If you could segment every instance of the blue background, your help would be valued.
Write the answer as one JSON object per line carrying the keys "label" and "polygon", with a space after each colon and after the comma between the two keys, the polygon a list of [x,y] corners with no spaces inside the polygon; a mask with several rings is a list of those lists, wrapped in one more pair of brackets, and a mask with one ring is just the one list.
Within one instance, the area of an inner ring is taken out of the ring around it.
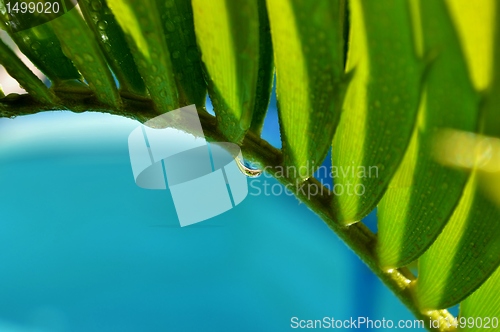
{"label": "blue background", "polygon": [[[180,228],[169,192],[141,189],[135,185],[129,161],[127,142],[128,134],[140,124],[135,121],[105,114],[89,113],[48,112],[14,119],[0,119],[0,331],[289,331],[291,316],[303,319],[321,319],[326,316],[338,319],[366,316],[372,319],[414,319],[411,314],[317,216],[295,198],[285,195],[256,196],[251,194],[237,207],[222,215],[196,225]],[[262,136],[276,146],[280,145],[276,111],[273,100]],[[365,221],[374,229],[376,221],[373,212]],[[274,179],[260,177],[272,186],[279,186]]]}

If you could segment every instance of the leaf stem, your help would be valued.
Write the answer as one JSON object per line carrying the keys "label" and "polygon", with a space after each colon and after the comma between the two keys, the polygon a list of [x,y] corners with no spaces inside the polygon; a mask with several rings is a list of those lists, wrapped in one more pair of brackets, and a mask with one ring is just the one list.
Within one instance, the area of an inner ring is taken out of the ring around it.
{"label": "leaf stem", "polygon": [[[248,132],[241,144],[241,148],[245,158],[261,165],[268,172],[295,194],[297,198],[320,217],[360,258],[401,301],[425,326],[430,331],[455,331],[454,326],[448,327],[448,323],[453,322],[455,318],[446,310],[421,311],[412,294],[416,278],[409,269],[404,268],[384,270],[379,266],[375,251],[377,236],[372,232],[361,222],[346,226],[337,223],[331,204],[331,198],[332,192],[318,181],[312,177],[301,183],[293,183],[291,179],[279,175],[282,163],[282,152],[252,132]],[[158,115],[149,99],[132,96],[122,95],[123,109],[110,109],[108,105],[102,103],[89,93],[74,93],[65,91],[58,93],[58,97],[63,101],[64,107],[56,106],[49,107],[38,102],[29,95],[11,95],[0,100],[0,117],[13,117],[27,115],[49,110],[68,110],[76,112],[94,111],[122,116],[137,120],[142,123]],[[216,119],[203,108],[197,108],[205,136],[210,141],[228,141],[217,128]],[[434,327],[429,324],[434,321],[440,321],[439,327]]]}

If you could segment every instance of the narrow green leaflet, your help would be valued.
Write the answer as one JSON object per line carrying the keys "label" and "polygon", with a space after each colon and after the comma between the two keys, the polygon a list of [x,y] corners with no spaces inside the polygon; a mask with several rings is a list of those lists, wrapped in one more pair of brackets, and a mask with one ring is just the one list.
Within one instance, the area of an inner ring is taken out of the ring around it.
{"label": "narrow green leaflet", "polygon": [[360,220],[373,210],[383,195],[402,160],[411,138],[416,118],[420,94],[421,76],[423,65],[416,56],[412,31],[412,24],[408,2],[387,0],[367,1],[356,0],[350,2],[351,23],[350,49],[348,54],[347,71],[354,71],[354,77],[348,89],[340,123],[332,144],[332,155],[334,190],[333,207],[339,221],[345,224],[351,224]]}
{"label": "narrow green leaflet", "polygon": [[[62,51],[59,41],[53,31],[51,26],[47,24],[40,25],[29,29],[17,32],[12,32],[7,22],[8,18],[4,15],[0,14],[0,24],[4,24],[10,36],[29,60],[41,70],[50,80],[56,87],[61,81],[68,80],[81,80],[81,75],[74,66],[70,59],[67,58]],[[19,17],[23,17],[21,14]]]}
{"label": "narrow green leaflet", "polygon": [[440,164],[433,156],[433,143],[440,129],[457,130],[472,132],[477,128],[479,98],[472,85],[456,33],[444,4],[440,1],[423,1],[420,14],[422,27],[423,47],[424,54],[436,53],[425,76],[424,95],[416,127],[408,150],[402,164],[392,181],[378,208],[378,231],[379,239],[377,249],[381,266],[391,268],[405,266],[419,257],[435,240],[451,216],[462,194],[469,173]]}
{"label": "narrow green leaflet", "polygon": [[314,174],[313,166],[320,165],[326,156],[340,117],[342,102],[347,81],[344,75],[344,42],[343,33],[344,1],[332,0],[309,1],[305,0],[271,0],[267,2],[271,27],[277,78],[277,94],[284,163],[288,171],[287,176],[302,181]]}
{"label": "narrow green leaflet", "polygon": [[[500,137],[500,111],[499,107],[500,103],[500,3],[495,0],[482,0],[494,14],[495,19],[491,21],[490,29],[495,31],[491,35],[491,40],[494,42],[489,42],[492,46],[492,69],[490,75],[485,78],[490,82],[490,86],[487,90],[488,94],[487,100],[485,102],[483,115],[484,117],[483,129],[484,134],[489,136]],[[487,41],[476,36],[473,40],[479,44],[489,43]],[[500,172],[499,168],[496,173]]]}
{"label": "narrow green leaflet", "polygon": [[468,0],[447,0],[446,3],[458,33],[462,48],[469,66],[471,77],[474,83],[476,90],[484,90],[489,86],[495,73],[492,67],[493,49],[494,43],[492,43],[494,32],[493,26],[497,17],[494,6],[497,0],[483,0],[479,3]]}
{"label": "narrow green leaflet", "polygon": [[259,47],[260,51],[259,64],[259,68],[255,101],[255,105],[250,128],[251,131],[257,134],[261,133],[262,128],[269,104],[272,90],[274,72],[273,53],[269,19],[267,11],[266,0],[257,0],[259,8]]}
{"label": "narrow green leaflet", "polygon": [[[500,115],[498,107],[498,96],[500,92],[500,80],[495,74],[486,99],[481,110],[480,136],[465,132],[457,132],[442,144],[442,150],[438,157],[449,164],[474,170],[468,182],[461,200],[451,219],[435,242],[419,261],[419,276],[416,286],[416,296],[422,308],[443,308],[453,306],[461,301],[474,291],[493,273],[500,263],[500,207],[488,189],[491,182],[498,181],[500,169],[493,156],[500,154],[500,127],[492,126]],[[494,42],[495,48],[494,68],[496,73],[500,68],[500,45]],[[428,10],[436,12],[437,8],[431,6],[437,2],[429,2],[421,0],[422,6],[430,6]],[[500,36],[497,28],[496,37]],[[498,186],[493,192],[498,193]],[[478,36],[478,43],[482,39]]]}
{"label": "narrow green leaflet", "polygon": [[116,21],[114,16],[104,0],[80,0],[79,5],[87,23],[94,34],[109,64],[119,83],[120,90],[124,92],[128,92],[144,96],[147,94],[144,83],[140,75],[129,48],[125,40],[125,36],[121,28]]}
{"label": "narrow green leaflet", "polygon": [[24,64],[8,46],[0,39],[0,65],[3,65],[9,74],[18,81],[20,85],[38,101],[44,104],[57,104],[58,100],[56,96],[51,92],[37,76],[33,74],[29,68]]}
{"label": "narrow green leaflet", "polygon": [[500,325],[500,269],[497,269],[495,273],[476,291],[469,297],[461,303],[460,312],[460,316],[457,320],[457,325],[462,332],[469,332],[484,331],[488,329],[492,330],[496,330]]}
{"label": "narrow green leaflet", "polygon": [[476,172],[474,172],[467,185],[462,199],[452,217],[436,241],[419,260],[419,276],[416,286],[416,294],[420,307],[425,310],[432,309],[448,308],[460,302],[480,286],[494,271],[500,263],[500,226],[498,222],[500,218],[500,210],[477,185],[478,181]]}
{"label": "narrow green leaflet", "polygon": [[[259,11],[259,6],[264,5],[263,1],[245,0],[238,1],[230,0],[192,0],[196,35],[206,72],[209,93],[216,113],[219,128],[232,142],[240,142],[251,125],[253,114],[258,106],[262,107],[261,103],[256,102],[261,98],[269,98],[269,91],[258,91],[265,96],[256,94],[260,75],[269,77],[272,73],[272,68],[259,67],[263,56],[268,57],[262,61],[271,61],[270,50],[260,48],[269,45],[265,43],[260,43],[259,13],[264,15],[265,11]],[[263,71],[259,76],[259,70]]]}
{"label": "narrow green leaflet", "polygon": [[206,86],[203,75],[202,68],[201,56],[196,43],[196,37],[194,29],[193,13],[190,1],[180,0],[157,0],[157,4],[162,20],[165,37],[170,53],[177,86],[179,94],[180,106],[184,106],[192,104],[199,106],[204,106],[206,97]]}
{"label": "narrow green leaflet", "polygon": [[63,52],[71,59],[87,81],[90,87],[99,101],[113,107],[120,107],[121,101],[114,79],[108,68],[107,62],[101,52],[98,44],[89,28],[79,13],[76,9],[72,9],[63,15],[55,19],[50,22],[57,36],[61,43]]}
{"label": "narrow green leaflet", "polygon": [[125,34],[133,56],[142,77],[157,111],[163,113],[179,108],[179,94],[174,76],[173,67],[168,46],[165,41],[165,37],[163,33],[162,22],[155,0],[108,0],[108,4]]}

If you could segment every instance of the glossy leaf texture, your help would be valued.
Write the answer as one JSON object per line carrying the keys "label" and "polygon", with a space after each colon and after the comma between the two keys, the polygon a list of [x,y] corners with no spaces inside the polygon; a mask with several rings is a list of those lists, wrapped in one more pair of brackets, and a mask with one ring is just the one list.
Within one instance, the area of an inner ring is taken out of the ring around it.
{"label": "glossy leaf texture", "polygon": [[347,62],[347,70],[355,72],[347,93],[340,123],[332,144],[332,157],[334,190],[333,195],[333,208],[339,222],[346,224],[351,224],[359,221],[371,212],[382,197],[403,158],[410,141],[415,123],[420,95],[423,62],[418,60],[415,50],[409,6],[407,1],[393,1],[389,0],[367,1],[356,0],[350,2],[351,21],[350,47]]}
{"label": "glossy leaf texture", "polygon": [[416,286],[416,294],[421,307],[426,310],[431,309],[451,307],[464,299],[480,286],[493,272],[500,263],[500,226],[490,220],[500,220],[500,211],[477,186],[477,174],[474,173],[467,185],[462,199],[452,217],[436,241],[419,260],[419,276]]}
{"label": "glossy leaf texture", "polygon": [[57,97],[43,83],[17,56],[0,38],[0,65],[4,66],[7,71],[13,78],[17,80],[20,85],[38,101],[43,104],[56,104],[58,101]]}
{"label": "glossy leaf texture", "polygon": [[379,239],[377,249],[380,265],[389,268],[405,266],[419,257],[434,241],[447,223],[460,199],[469,175],[468,171],[448,167],[436,160],[433,151],[436,138],[441,130],[474,132],[477,127],[479,97],[472,85],[457,35],[442,2],[438,10],[424,4],[420,9],[417,5],[414,15],[421,29],[423,53],[428,62],[423,89],[424,96],[419,112],[417,123],[408,150],[402,163],[378,207],[378,231]]}
{"label": "glossy leaf texture", "polygon": [[339,121],[347,80],[344,71],[344,26],[345,2],[338,0],[322,0],[318,1],[298,0],[269,0],[267,3],[273,42],[276,73],[278,106],[284,166],[287,171],[285,175],[298,181],[306,179],[314,173],[314,166],[320,165],[326,156]]}
{"label": "glossy leaf texture", "polygon": [[500,314],[500,269],[497,269],[495,273],[476,291],[461,304],[460,312],[460,316],[457,321],[458,326],[460,327],[459,331],[467,332],[486,331],[486,325],[490,326],[487,329],[495,330],[499,326]]}
{"label": "glossy leaf texture", "polygon": [[174,76],[174,72],[169,49],[164,37],[162,21],[158,11],[156,1],[152,0],[108,0],[108,4],[117,20],[124,32],[136,64],[153,101],[156,110],[161,113],[167,112],[179,108],[179,94]]}
{"label": "glossy leaf texture", "polygon": [[[440,150],[437,158],[450,167],[460,167],[473,172],[468,182],[461,200],[451,219],[435,242],[419,260],[419,276],[416,286],[416,295],[421,307],[426,309],[450,307],[462,301],[485,282],[500,264],[500,207],[489,194],[487,187],[489,181],[500,170],[494,156],[500,154],[500,128],[490,126],[488,119],[500,116],[498,105],[492,105],[500,91],[497,84],[492,84],[486,99],[482,104],[479,130],[479,134],[458,131],[446,136],[441,137]],[[439,17],[447,10],[442,2],[428,2],[421,0],[421,5],[424,11],[431,12]],[[440,24],[444,18],[439,18]]]}
{"label": "glossy leaf texture", "polygon": [[125,40],[125,35],[105,1],[99,0],[79,0],[79,6],[86,21],[93,33],[104,55],[119,83],[120,91],[125,92],[132,93],[146,97],[146,88],[137,68],[130,50]]}
{"label": "glossy leaf texture", "polygon": [[250,130],[259,135],[261,132],[269,104],[273,85],[274,67],[272,41],[270,30],[270,26],[267,9],[265,2],[266,0],[258,0],[259,20],[259,49],[260,53],[259,60],[259,69],[257,82],[257,86],[254,110],[251,123]]}
{"label": "glossy leaf texture", "polygon": [[270,82],[272,75],[272,67],[268,65],[272,60],[270,44],[264,40],[271,37],[261,32],[261,20],[260,15],[265,15],[264,2],[251,0],[216,0],[210,1],[192,0],[194,16],[195,30],[204,65],[209,94],[216,113],[219,128],[232,142],[240,142],[251,125],[254,113],[262,114],[266,110],[270,94],[270,85],[265,89],[256,87],[260,80]]}
{"label": "glossy leaf texture", "polygon": [[121,100],[114,79],[109,69],[106,61],[92,33],[78,11],[74,8],[63,15],[53,20],[49,23],[53,28],[56,35],[60,41],[64,54],[71,59],[86,80],[99,101],[113,107],[121,107]]}
{"label": "glossy leaf texture", "polygon": [[173,67],[175,80],[178,88],[180,106],[195,104],[200,107],[205,105],[206,91],[206,84],[203,77],[201,56],[197,46],[195,33],[192,7],[190,1],[180,0],[157,0],[157,5],[163,25],[163,29],[165,37],[169,50]]}
{"label": "glossy leaf texture", "polygon": [[17,32],[13,32],[5,15],[0,14],[0,24],[3,24],[9,34],[21,51],[34,64],[50,79],[54,86],[58,86],[62,81],[69,80],[81,80],[81,75],[74,66],[70,59],[67,58],[62,51],[60,43],[55,34],[51,26],[47,24],[40,25],[33,28]]}

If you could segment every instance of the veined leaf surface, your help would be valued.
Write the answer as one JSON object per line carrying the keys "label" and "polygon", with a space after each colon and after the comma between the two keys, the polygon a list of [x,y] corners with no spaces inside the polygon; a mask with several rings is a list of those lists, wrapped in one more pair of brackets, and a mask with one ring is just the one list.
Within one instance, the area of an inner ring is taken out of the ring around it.
{"label": "veined leaf surface", "polygon": [[194,26],[192,6],[190,1],[180,0],[157,0],[157,4],[160,15],[162,19],[164,34],[169,50],[174,71],[174,75],[178,90],[180,102],[180,106],[195,104],[200,107],[205,105],[206,91],[206,85],[202,71],[201,56],[197,46]]}
{"label": "veined leaf surface", "polygon": [[262,103],[261,98],[269,100],[270,87],[257,89],[258,81],[268,82],[272,75],[272,66],[267,65],[272,61],[269,43],[264,42],[269,36],[261,32],[261,27],[262,22],[259,16],[267,14],[261,7],[265,5],[264,1],[244,0],[237,1],[231,0],[192,0],[196,35],[206,72],[209,93],[217,115],[218,127],[231,141],[240,142],[251,125],[254,112],[259,114],[266,111],[261,108],[267,108],[267,102]]}
{"label": "veined leaf surface", "polygon": [[70,58],[86,80],[99,101],[114,107],[120,107],[121,101],[113,76],[108,68],[106,60],[101,52],[99,46],[92,33],[78,11],[74,8],[63,15],[49,22],[54,29],[54,31],[61,43],[62,49],[66,55]]}
{"label": "veined leaf surface", "polygon": [[[468,182],[461,200],[451,219],[435,242],[419,261],[419,276],[416,287],[416,295],[421,307],[426,309],[450,307],[463,300],[485,282],[500,264],[500,207],[489,194],[487,185],[500,174],[500,167],[494,156],[500,155],[500,127],[492,126],[490,120],[500,117],[497,97],[500,93],[500,85],[496,76],[488,91],[486,101],[482,103],[481,118],[479,128],[480,136],[469,132],[457,132],[450,136],[441,137],[441,148],[438,159],[449,166],[461,167],[472,171],[472,175]],[[496,46],[493,68],[500,68],[499,46],[494,41],[499,39],[490,39]],[[428,6],[429,11],[437,12],[436,3],[422,0],[422,6]],[[494,38],[498,38],[498,28]],[[479,35],[477,41],[482,42]],[[492,24],[489,29],[494,29]]]}
{"label": "veined leaf surface", "polygon": [[472,85],[456,33],[444,4],[440,1],[433,1],[432,5],[424,0],[418,16],[421,20],[423,52],[431,57],[424,84],[424,95],[419,112],[419,116],[410,146],[401,165],[391,183],[378,208],[378,228],[379,239],[377,249],[381,266],[394,268],[404,266],[418,258],[435,240],[449,219],[459,201],[469,174],[463,170],[450,168],[434,159],[433,144],[440,129],[455,130],[474,132],[477,126],[479,98]]}
{"label": "veined leaf surface", "polygon": [[125,34],[133,56],[142,77],[157,111],[163,113],[179,108],[179,97],[169,50],[163,33],[162,22],[155,0],[108,0],[108,4]]}
{"label": "veined leaf surface", "polygon": [[339,121],[344,93],[347,82],[344,73],[344,42],[343,33],[344,29],[345,2],[338,0],[322,0],[318,1],[298,0],[267,0],[272,35],[277,79],[277,95],[284,165],[287,170],[294,169],[293,173],[288,170],[286,176],[302,181],[314,174],[313,165],[321,165],[330,147],[330,144]]}
{"label": "veined leaf surface", "polygon": [[130,50],[125,40],[125,36],[108,6],[104,0],[80,0],[79,4],[86,21],[95,36],[98,43],[120,85],[120,90],[145,96],[146,94],[146,89],[133,58]]}
{"label": "veined leaf surface", "polygon": [[334,169],[333,178],[334,184],[333,207],[339,222],[350,224],[360,220],[373,210],[381,198],[402,160],[411,138],[415,122],[418,107],[420,92],[422,65],[418,60],[415,52],[408,1],[391,1],[387,0],[367,1],[351,1],[351,24],[350,47],[347,63],[347,71],[354,71],[353,79],[348,89],[340,123],[332,144],[332,162]]}
{"label": "veined leaf surface", "polygon": [[[495,273],[477,290],[469,297],[461,303],[460,312],[460,316],[457,321],[458,326],[460,331],[469,332],[483,331],[487,322],[491,329],[492,328],[498,327],[500,316],[500,269],[497,269]],[[481,324],[475,323],[481,321]],[[471,319],[474,322],[471,324]]]}

